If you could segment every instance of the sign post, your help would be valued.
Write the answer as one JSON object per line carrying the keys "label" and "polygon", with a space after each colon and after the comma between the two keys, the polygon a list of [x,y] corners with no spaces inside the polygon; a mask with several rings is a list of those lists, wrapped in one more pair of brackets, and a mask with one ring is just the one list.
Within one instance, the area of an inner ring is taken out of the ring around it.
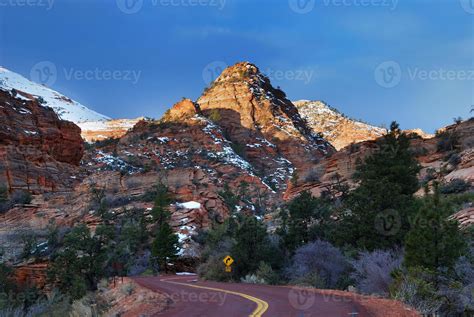
{"label": "sign post", "polygon": [[229,272],[228,273],[232,272],[232,270],[231,265],[232,265],[234,261],[232,257],[228,255],[223,259],[223,261],[225,265],[225,272]]}

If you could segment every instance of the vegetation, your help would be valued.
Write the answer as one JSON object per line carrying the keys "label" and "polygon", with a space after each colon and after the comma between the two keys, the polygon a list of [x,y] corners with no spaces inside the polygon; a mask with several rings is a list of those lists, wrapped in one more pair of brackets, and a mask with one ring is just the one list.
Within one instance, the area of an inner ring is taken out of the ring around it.
{"label": "vegetation", "polygon": [[417,216],[405,240],[405,265],[408,267],[422,267],[433,272],[440,268],[446,268],[451,269],[459,257],[465,254],[467,246],[465,242],[457,221],[448,218],[453,212],[451,206],[441,199],[438,188],[436,186],[434,195],[427,197],[418,211]]}
{"label": "vegetation", "polygon": [[151,213],[156,227],[155,237],[152,246],[152,259],[155,265],[153,267],[155,272],[158,268],[161,270],[168,271],[168,266],[170,262],[176,259],[179,249],[179,243],[178,238],[174,233],[169,223],[170,216],[169,207],[172,200],[167,187],[161,183],[156,186],[156,196],[153,209]]}
{"label": "vegetation", "polygon": [[403,244],[404,238],[409,229],[409,219],[416,209],[415,199],[413,195],[419,188],[417,176],[420,168],[409,149],[409,139],[399,128],[395,121],[391,126],[390,131],[379,143],[379,149],[358,166],[354,177],[359,183],[359,187],[350,193],[346,201],[346,211],[342,216],[342,221],[339,227],[337,241],[339,245],[349,244],[354,247],[370,250],[394,248]]}

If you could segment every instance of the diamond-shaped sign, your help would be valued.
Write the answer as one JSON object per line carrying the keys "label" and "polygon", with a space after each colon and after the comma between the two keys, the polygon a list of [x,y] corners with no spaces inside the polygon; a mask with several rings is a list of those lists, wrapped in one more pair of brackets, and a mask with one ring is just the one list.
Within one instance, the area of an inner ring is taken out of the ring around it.
{"label": "diamond-shaped sign", "polygon": [[229,256],[226,256],[223,260],[224,264],[227,266],[231,266],[234,261],[232,257],[228,255]]}

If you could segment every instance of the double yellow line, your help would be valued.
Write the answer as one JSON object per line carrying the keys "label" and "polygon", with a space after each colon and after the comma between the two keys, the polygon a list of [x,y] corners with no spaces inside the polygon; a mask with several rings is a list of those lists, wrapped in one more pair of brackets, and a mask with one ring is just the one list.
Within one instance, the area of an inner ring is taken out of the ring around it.
{"label": "double yellow line", "polygon": [[261,317],[265,312],[268,308],[269,306],[267,302],[260,299],[243,293],[221,289],[202,286],[188,284],[186,283],[182,283],[166,280],[161,280],[168,283],[170,283],[180,285],[197,288],[221,292],[238,296],[242,297],[251,301],[257,304],[257,308],[248,316],[251,317]]}

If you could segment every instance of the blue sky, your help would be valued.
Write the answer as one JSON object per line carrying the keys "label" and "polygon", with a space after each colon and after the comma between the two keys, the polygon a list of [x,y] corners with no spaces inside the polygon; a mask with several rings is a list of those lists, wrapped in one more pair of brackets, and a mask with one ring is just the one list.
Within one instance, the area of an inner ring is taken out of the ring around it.
{"label": "blue sky", "polygon": [[304,99],[323,100],[350,116],[376,124],[388,124],[392,120],[398,120],[404,128],[420,127],[429,132],[453,122],[453,117],[468,117],[474,99],[474,1],[468,0],[175,0],[30,0],[0,0],[0,64],[29,78],[40,62],[51,62],[56,69],[56,75],[50,85],[55,89],[106,115],[118,118],[143,116],[160,117],[163,112],[182,97],[197,99],[210,79],[223,66],[246,60],[254,63],[271,78],[274,85],[282,88],[291,100]]}

